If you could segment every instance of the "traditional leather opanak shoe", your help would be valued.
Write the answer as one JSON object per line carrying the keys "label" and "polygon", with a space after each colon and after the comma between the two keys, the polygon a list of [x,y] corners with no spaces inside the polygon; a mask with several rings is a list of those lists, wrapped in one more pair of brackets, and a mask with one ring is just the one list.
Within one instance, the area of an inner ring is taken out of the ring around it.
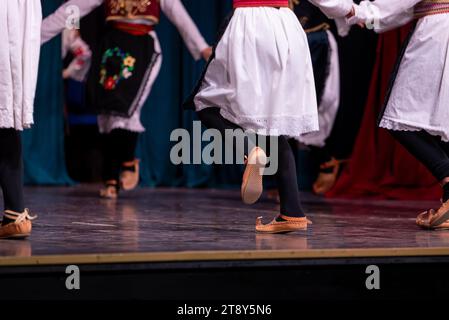
{"label": "traditional leather opanak shoe", "polygon": [[105,183],[105,187],[100,190],[100,196],[101,198],[110,199],[117,199],[118,197],[119,190],[118,186],[118,182],[114,180],[110,180]]}
{"label": "traditional leather opanak shoe", "polygon": [[128,162],[122,164],[122,171],[120,177],[120,183],[123,190],[127,191],[132,190],[136,188],[139,182],[139,161],[140,160],[136,159],[134,161]]}
{"label": "traditional leather opanak shoe", "polygon": [[241,191],[241,195],[242,199],[245,204],[253,204],[258,201],[263,192],[263,172],[267,163],[267,157],[265,151],[259,147],[254,147],[250,153],[245,162],[246,166],[242,181]]}
{"label": "traditional leather opanak shoe", "polygon": [[[340,161],[333,158],[330,161],[325,163],[320,166],[320,170],[323,170],[319,175],[317,179],[313,185],[313,192],[319,195],[323,195],[329,191],[333,188],[337,180],[341,165],[347,161]],[[332,170],[332,172],[325,172],[324,170]]]}
{"label": "traditional leather opanak shoe", "polygon": [[263,224],[262,217],[257,218],[256,223],[256,231],[260,233],[274,234],[291,233],[289,232],[302,231],[307,230],[309,224],[313,223],[306,217],[291,217],[283,215],[278,215],[283,221],[278,221],[275,219],[271,222],[267,224]]}
{"label": "traditional leather opanak shoe", "polygon": [[431,230],[442,230],[449,229],[449,220],[446,220],[441,223],[437,224],[431,221],[436,221],[437,213],[436,211],[432,209],[422,213],[418,216],[416,220],[416,224],[420,227],[424,229]]}
{"label": "traditional leather opanak shoe", "polygon": [[4,216],[8,219],[13,220],[13,222],[0,227],[0,239],[23,239],[28,237],[31,235],[32,227],[32,222],[30,222],[38,217],[31,217],[27,208],[23,213],[19,213],[9,210],[5,211]]}

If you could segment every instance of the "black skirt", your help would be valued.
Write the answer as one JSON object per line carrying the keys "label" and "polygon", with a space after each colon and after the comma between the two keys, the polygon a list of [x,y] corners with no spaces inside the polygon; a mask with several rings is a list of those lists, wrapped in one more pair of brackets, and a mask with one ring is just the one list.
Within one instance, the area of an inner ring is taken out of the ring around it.
{"label": "black skirt", "polygon": [[94,54],[92,67],[89,74],[87,82],[87,103],[94,109],[97,114],[127,117],[130,118],[139,106],[140,99],[144,93],[145,88],[159,54],[155,50],[154,38],[149,35],[136,36],[111,27],[104,35],[98,50]]}

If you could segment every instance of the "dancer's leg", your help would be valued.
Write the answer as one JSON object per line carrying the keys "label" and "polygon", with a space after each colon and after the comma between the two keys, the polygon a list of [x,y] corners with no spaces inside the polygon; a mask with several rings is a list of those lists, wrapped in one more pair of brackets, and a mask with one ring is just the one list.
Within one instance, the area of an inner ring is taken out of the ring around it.
{"label": "dancer's leg", "polygon": [[305,217],[304,213],[300,203],[299,192],[296,170],[296,163],[293,150],[287,138],[283,137],[279,137],[278,142],[278,170],[276,174],[276,179],[278,187],[280,200],[280,213],[285,216],[296,217]]}
{"label": "dancer's leg", "polygon": [[[3,191],[4,205],[4,210],[8,210],[20,213],[24,212],[23,177],[22,152],[21,137],[20,133],[13,129],[0,129],[0,185]],[[4,225],[13,221],[5,217],[2,223]]]}
{"label": "dancer's leg", "polygon": [[[299,191],[296,172],[296,164],[293,151],[287,138],[283,137],[279,137],[278,142],[278,170],[275,176],[279,190],[279,193],[281,205],[280,213],[287,216],[299,217],[303,217],[304,215],[299,199]],[[221,115],[218,108],[207,108],[198,113],[200,119],[207,127],[217,129],[224,136],[226,130],[232,130],[241,129],[240,127],[225,119]],[[265,138],[268,143],[274,139],[272,138]],[[268,154],[270,147],[268,144]]]}
{"label": "dancer's leg", "polygon": [[391,134],[415,157],[427,167],[427,168],[443,186],[444,191],[443,198],[443,202],[449,201],[449,157],[447,151],[449,150],[445,144],[437,140],[439,138],[435,137],[424,131],[415,132],[407,131],[391,131]]}
{"label": "dancer's leg", "polygon": [[444,151],[449,158],[449,142],[446,142],[442,141],[440,137],[438,136],[433,136],[433,138],[437,141],[440,146]]}
{"label": "dancer's leg", "polygon": [[[199,118],[204,125],[208,128],[215,129],[219,131],[223,139],[226,137],[226,130],[233,130],[237,139],[244,141],[244,154],[248,153],[248,146],[249,140],[248,136],[243,133],[243,129],[239,126],[231,122],[223,117],[220,113],[220,108],[207,108],[197,112]],[[225,141],[231,143],[226,147],[232,147],[235,151],[236,147],[235,142]],[[240,132],[242,136],[238,136]],[[237,152],[233,153],[237,155]]]}
{"label": "dancer's leg", "polygon": [[[257,202],[263,192],[263,176],[262,171],[266,164],[266,155],[264,150],[256,146],[258,136],[246,134],[239,126],[224,118],[220,113],[220,108],[207,108],[197,113],[199,118],[206,127],[218,130],[226,144],[225,147],[232,149],[232,154],[236,156],[236,163],[243,160],[245,155],[246,161],[246,168],[242,179],[241,194],[243,202],[247,204],[253,204]],[[227,131],[232,131],[233,140],[229,139],[227,135]],[[240,144],[236,143],[238,140]]]}
{"label": "dancer's leg", "polygon": [[[280,215],[274,220],[267,224],[263,224],[262,218],[258,218],[256,222],[256,231],[262,233],[267,233],[272,234],[293,232],[307,229],[309,222],[305,215],[300,203],[300,198],[297,178],[296,163],[292,147],[287,138],[282,136],[277,139],[278,145],[278,169],[275,175],[278,187],[280,200]],[[270,158],[272,162],[277,157],[272,156],[276,149],[271,143],[270,148],[271,154]],[[272,144],[274,139],[269,139]]]}
{"label": "dancer's leg", "polygon": [[119,189],[120,168],[121,164],[120,152],[121,152],[117,137],[116,130],[114,130],[109,133],[102,135],[103,166],[103,179],[105,187],[100,190],[100,196],[104,198],[110,199],[114,199],[118,197]]}
{"label": "dancer's leg", "polygon": [[415,132],[399,131],[393,131],[392,134],[409,152],[422,162],[441,184],[443,187],[442,205],[437,211],[431,210],[420,214],[417,218],[417,224],[422,227],[428,229],[432,229],[447,228],[449,216],[449,158],[446,146],[441,142],[439,138],[431,135],[424,131]]}
{"label": "dancer's leg", "polygon": [[136,132],[125,130],[115,130],[115,139],[117,142],[117,147],[119,148],[119,152],[118,157],[120,161],[120,184],[123,190],[132,190],[136,188],[139,182],[139,162],[136,158],[135,155],[138,139],[138,133]]}
{"label": "dancer's leg", "polygon": [[102,136],[102,140],[103,160],[104,158],[103,165],[103,178],[104,182],[113,181],[118,181],[120,172],[120,152],[118,144],[115,130],[114,130],[109,133]]}
{"label": "dancer's leg", "polygon": [[127,162],[131,162],[135,160],[135,155],[138,139],[139,133],[126,130],[114,130],[114,134],[117,140],[118,145],[120,148],[119,157],[122,164]]}

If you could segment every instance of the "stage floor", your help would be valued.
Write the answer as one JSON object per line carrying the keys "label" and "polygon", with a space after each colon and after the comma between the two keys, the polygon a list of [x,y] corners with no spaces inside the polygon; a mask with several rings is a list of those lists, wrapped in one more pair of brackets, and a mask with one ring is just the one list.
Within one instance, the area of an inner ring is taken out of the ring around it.
{"label": "stage floor", "polygon": [[62,258],[71,255],[71,261],[81,263],[155,261],[178,261],[250,259],[330,258],[335,257],[408,256],[449,256],[449,231],[424,231],[415,226],[415,217],[421,211],[438,206],[438,202],[417,202],[346,200],[328,200],[303,193],[304,206],[313,224],[308,231],[285,235],[257,235],[254,230],[256,217],[263,216],[267,222],[275,216],[278,205],[265,197],[255,206],[246,206],[241,203],[238,190],[227,191],[202,189],[140,189],[123,195],[119,200],[104,200],[97,197],[97,185],[80,185],[75,187],[34,187],[26,189],[28,205],[39,218],[35,223],[32,238],[24,241],[0,240],[0,265],[31,264],[62,264],[68,262]]}

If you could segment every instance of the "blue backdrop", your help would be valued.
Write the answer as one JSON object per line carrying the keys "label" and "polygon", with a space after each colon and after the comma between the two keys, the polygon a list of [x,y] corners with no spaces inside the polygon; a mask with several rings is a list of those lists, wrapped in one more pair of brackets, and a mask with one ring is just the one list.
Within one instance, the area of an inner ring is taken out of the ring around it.
{"label": "blue backdrop", "polygon": [[[157,30],[163,49],[164,61],[161,72],[142,114],[142,120],[147,130],[140,138],[137,154],[142,162],[142,184],[148,186],[204,186],[237,182],[239,174],[233,174],[236,168],[222,168],[215,174],[213,167],[200,165],[174,166],[169,160],[171,146],[170,135],[173,129],[191,126],[192,120],[195,116],[193,112],[184,112],[181,107],[182,101],[193,87],[203,68],[205,62],[195,62],[184,45],[176,29],[164,16]],[[63,85],[61,77],[62,64],[61,53],[61,39],[57,37],[42,47],[38,85],[35,103],[35,126],[24,134],[25,180],[27,184],[44,184],[48,185],[73,183],[67,175],[64,157]],[[208,42],[213,44],[220,25],[224,17],[231,11],[233,1],[185,0],[184,4]],[[44,16],[48,15],[64,2],[63,0],[42,0]]]}
{"label": "blue backdrop", "polygon": [[[30,184],[45,184],[49,185],[62,184],[70,184],[72,182],[68,176],[66,169],[64,155],[64,134],[63,111],[63,85],[61,77],[62,64],[61,55],[61,43],[60,36],[46,45],[42,49],[39,70],[38,83],[35,102],[35,113],[34,111],[35,124],[31,130],[26,130],[23,136],[25,183]],[[60,0],[42,0],[43,10],[44,15],[51,13],[64,1]]]}
{"label": "blue backdrop", "polygon": [[[192,165],[174,166],[169,159],[171,146],[170,135],[173,129],[180,128],[191,129],[194,112],[181,110],[182,101],[192,90],[204,66],[204,62],[195,62],[184,45],[176,29],[164,16],[157,30],[163,49],[163,64],[161,73],[144,108],[142,119],[147,131],[141,135],[137,152],[142,162],[141,176],[143,186],[223,187],[240,184],[242,168],[233,166],[222,166]],[[62,63],[61,54],[61,41],[58,37],[42,47],[39,77],[35,107],[35,115],[36,125],[24,135],[25,177],[27,184],[68,184],[72,183],[67,174],[64,157],[63,89],[61,74]],[[213,1],[209,0],[183,0],[184,4],[206,39],[210,44],[214,43],[222,21],[232,10],[232,0]],[[44,16],[52,12],[64,1],[60,0],[42,0]]]}

